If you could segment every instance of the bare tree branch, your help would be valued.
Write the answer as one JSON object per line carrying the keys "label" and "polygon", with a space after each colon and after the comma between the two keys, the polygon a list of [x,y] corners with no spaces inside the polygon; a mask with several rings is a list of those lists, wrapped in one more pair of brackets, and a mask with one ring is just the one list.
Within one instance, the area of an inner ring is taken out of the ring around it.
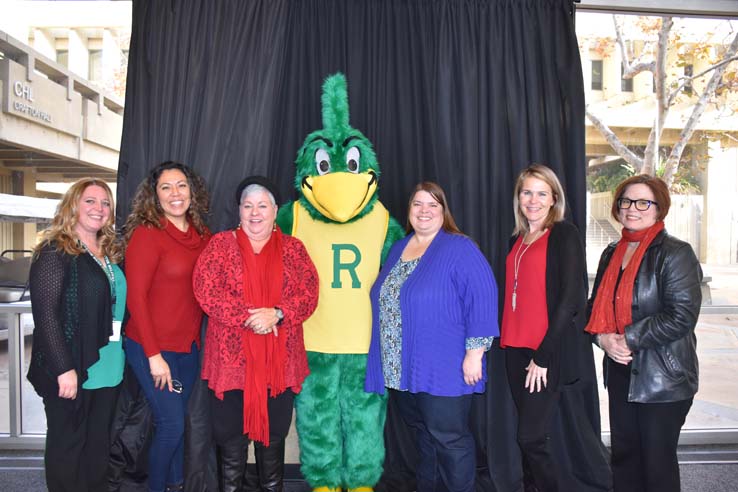
{"label": "bare tree branch", "polygon": [[[622,28],[617,16],[613,15],[612,17],[616,35],[616,41],[621,54],[622,66],[622,78],[629,79],[642,72],[649,71],[653,72],[655,68],[654,61],[639,61],[631,62],[622,32]],[[640,56],[636,59],[640,60]]]}
{"label": "bare tree branch", "polygon": [[[685,147],[695,131],[698,122],[705,110],[710,98],[717,88],[729,63],[723,63],[714,69],[712,76],[705,89],[695,105],[689,119],[680,134],[679,138],[673,147],[665,165],[664,179],[667,185],[671,186],[678,165]],[[725,60],[733,58],[738,50],[738,33],[737,33],[727,51]]]}
{"label": "bare tree branch", "polygon": [[683,81],[677,88],[673,90],[669,96],[667,103],[672,106],[679,92],[688,84],[694,80],[705,75],[711,71],[718,69],[738,59],[738,55],[734,55],[717,63],[697,74],[689,77],[685,76],[678,78]]}
{"label": "bare tree branch", "polygon": [[662,17],[662,25],[658,34],[657,50],[654,74],[654,80],[657,103],[657,113],[654,124],[650,132],[646,148],[644,152],[643,165],[641,169],[642,173],[653,175],[655,174],[655,164],[658,154],[659,143],[663,129],[664,123],[669,111],[669,105],[667,104],[666,87],[666,65],[668,49],[668,42],[670,33],[673,26],[673,19],[670,17]]}
{"label": "bare tree branch", "polygon": [[585,114],[596,128],[597,128],[617,154],[638,171],[640,170],[643,164],[643,159],[633,152],[624,144],[620,140],[614,132],[601,120],[589,110],[589,106],[585,110]]}

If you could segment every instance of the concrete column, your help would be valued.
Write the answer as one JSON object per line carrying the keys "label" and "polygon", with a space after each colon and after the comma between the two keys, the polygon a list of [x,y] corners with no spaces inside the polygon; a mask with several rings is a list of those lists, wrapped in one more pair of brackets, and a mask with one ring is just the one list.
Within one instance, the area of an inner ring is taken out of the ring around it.
{"label": "concrete column", "polygon": [[107,29],[103,31],[102,44],[102,58],[103,68],[102,72],[104,78],[101,82],[102,87],[108,91],[113,92],[115,84],[115,78],[120,70],[122,55],[121,51],[117,44],[114,35]]}
{"label": "concrete column", "polygon": [[33,48],[52,60],[56,60],[56,55],[55,40],[53,36],[45,30],[39,29],[34,29]]}
{"label": "concrete column", "polygon": [[[28,250],[33,249],[37,241],[37,227],[35,223],[13,223],[13,249],[24,249]],[[36,196],[36,174],[34,170],[26,170],[22,171],[13,171],[12,182],[13,194],[33,197]]]}
{"label": "concrete column", "polygon": [[603,58],[603,98],[606,100],[621,93],[621,82],[622,60],[619,49],[614,43],[608,52],[607,52]]}
{"label": "concrete column", "polygon": [[708,144],[708,160],[706,172],[705,201],[705,211],[703,217],[702,242],[704,253],[700,259],[706,263],[721,265],[738,264],[738,204],[730,198],[738,196],[738,146],[727,147],[722,145],[720,141],[713,141]]}
{"label": "concrete column", "polygon": [[650,98],[654,98],[653,85],[653,74],[650,72],[641,72],[633,78],[633,92],[635,100]]}
{"label": "concrete column", "polygon": [[82,37],[75,29],[68,29],[68,69],[84,79],[88,79],[89,55],[86,38]]}

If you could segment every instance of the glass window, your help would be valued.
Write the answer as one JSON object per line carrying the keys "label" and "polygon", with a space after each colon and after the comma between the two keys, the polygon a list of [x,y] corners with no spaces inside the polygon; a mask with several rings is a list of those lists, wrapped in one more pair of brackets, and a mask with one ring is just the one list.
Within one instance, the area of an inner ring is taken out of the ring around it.
{"label": "glass window", "polygon": [[68,50],[57,50],[56,53],[56,60],[57,62],[65,67],[68,67]]}
{"label": "glass window", "polygon": [[603,86],[603,60],[591,60],[591,90],[602,90]]}
{"label": "glass window", "polygon": [[[671,26],[660,16],[618,15],[577,11],[576,27],[581,46],[606,45],[617,51],[624,45],[632,52],[628,54],[631,65],[643,67],[631,80],[622,79],[621,91],[634,93],[636,97],[626,98],[605,94],[601,99],[589,98],[589,112],[616,135],[615,145],[603,144],[603,139],[588,119],[585,124],[591,129],[586,140],[588,201],[587,258],[589,274],[594,278],[600,254],[607,244],[620,238],[620,225],[609,216],[613,189],[627,176],[646,171],[664,178],[670,185],[672,204],[665,222],[669,233],[690,243],[701,263],[704,276],[702,287],[703,307],[696,330],[700,363],[700,387],[684,428],[690,430],[738,428],[738,379],[728,375],[736,367],[732,361],[738,349],[736,313],[738,309],[738,203],[734,198],[738,193],[738,62],[727,59],[736,55],[728,49],[737,35],[735,19],[673,17]],[[655,96],[657,77],[663,77],[668,112],[655,149],[647,148],[659,109]],[[669,30],[665,71],[655,74],[648,62],[656,60],[659,53],[658,36],[661,30]],[[602,60],[592,60],[592,90],[601,90]],[[609,430],[607,391],[600,391],[603,430]],[[708,103],[693,127],[688,125],[699,101]],[[714,91],[709,89],[709,81],[716,73],[722,78]],[[619,24],[624,38],[620,44],[616,38],[615,23]],[[583,48],[580,54],[586,66],[590,51]]]}
{"label": "glass window", "polygon": [[88,79],[91,81],[98,81],[102,80],[102,50],[89,50],[88,73]]}
{"label": "glass window", "polygon": [[621,91],[624,92],[633,92],[633,78],[623,78],[622,74],[623,72],[622,65],[621,68]]}
{"label": "glass window", "polygon": [[684,65],[684,75],[685,79],[684,86],[684,93],[689,96],[693,95],[693,88],[692,81],[690,80],[694,73],[694,65],[690,64]]}

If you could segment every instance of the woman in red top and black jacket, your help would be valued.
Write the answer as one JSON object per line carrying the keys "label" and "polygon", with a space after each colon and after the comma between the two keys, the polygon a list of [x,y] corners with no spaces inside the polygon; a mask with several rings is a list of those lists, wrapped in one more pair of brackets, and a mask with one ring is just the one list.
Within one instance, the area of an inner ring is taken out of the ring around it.
{"label": "woman in red top and black jacket", "polygon": [[282,491],[285,440],[291,423],[294,397],[309,372],[303,338],[302,323],[314,312],[318,297],[318,276],[310,257],[299,239],[283,234],[275,224],[278,194],[273,183],[260,175],[243,179],[237,189],[236,198],[240,220],[239,227],[216,234],[198,260],[193,277],[194,294],[209,317],[201,377],[209,382],[213,436],[219,449],[221,492],[236,492],[242,489],[249,439],[254,441],[259,484],[258,491]]}
{"label": "woman in red top and black jacket", "polygon": [[[587,388],[596,391],[594,361],[590,338],[584,331],[587,291],[587,279],[584,249],[577,228],[564,220],[566,206],[563,188],[553,171],[546,166],[535,164],[520,172],[514,191],[514,209],[516,225],[511,248],[506,261],[506,278],[501,343],[504,348],[508,381],[518,412],[518,440],[523,456],[527,474],[540,492],[577,490],[582,491],[609,490],[610,482],[605,450],[599,438],[599,415],[595,406],[594,415],[560,403],[563,391],[574,392]],[[557,409],[571,414],[561,417],[566,420],[578,420],[577,438],[563,443],[567,450],[565,457],[554,454],[550,437]],[[581,460],[574,470],[560,461],[574,457]]]}
{"label": "woman in red top and black jacket", "polygon": [[133,201],[133,210],[126,223],[126,260],[128,287],[127,305],[130,315],[124,344],[127,361],[133,370],[153,412],[156,428],[149,454],[149,491],[181,490],[183,483],[184,420],[189,396],[197,377],[199,340],[202,311],[192,291],[192,273],[196,260],[210,238],[210,233],[203,220],[208,208],[208,197],[203,180],[188,167],[180,163],[167,161],[153,169],[139,187]]}

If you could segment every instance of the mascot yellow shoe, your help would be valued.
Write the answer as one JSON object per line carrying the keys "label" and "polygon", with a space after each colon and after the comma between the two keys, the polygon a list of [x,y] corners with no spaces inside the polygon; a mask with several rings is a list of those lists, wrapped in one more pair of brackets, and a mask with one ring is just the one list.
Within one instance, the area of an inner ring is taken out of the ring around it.
{"label": "mascot yellow shoe", "polygon": [[405,233],[378,199],[377,191],[380,172],[371,143],[361,132],[349,126],[348,98],[345,77],[339,73],[326,79],[323,87],[322,104],[323,128],[308,135],[297,155],[295,184],[300,199],[279,208],[278,223],[282,230],[301,239],[315,264],[319,275],[319,301],[317,309],[303,325],[310,373],[296,399],[296,421],[300,447],[301,471],[314,491],[352,490],[370,492],[381,476],[384,457],[383,430],[386,412],[386,397],[364,391],[366,362],[371,333],[371,309],[369,293],[383,260],[391,245]]}

